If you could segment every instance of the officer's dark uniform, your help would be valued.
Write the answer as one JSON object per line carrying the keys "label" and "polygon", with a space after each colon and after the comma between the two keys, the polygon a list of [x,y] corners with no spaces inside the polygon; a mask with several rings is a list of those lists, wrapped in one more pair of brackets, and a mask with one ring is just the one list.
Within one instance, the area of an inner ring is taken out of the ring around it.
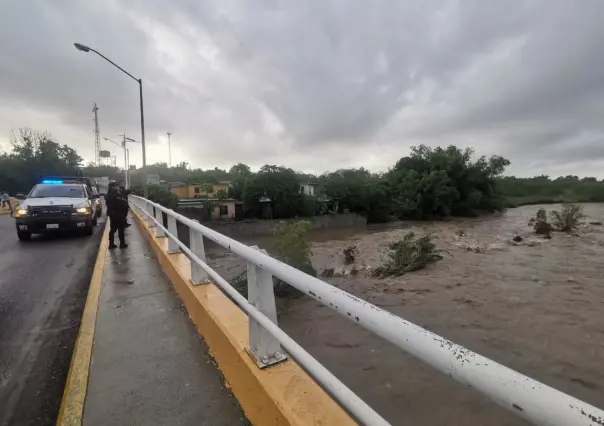
{"label": "officer's dark uniform", "polygon": [[[126,189],[124,186],[120,186],[119,188],[122,196],[125,198],[126,204],[127,206],[128,204],[128,196],[131,192],[130,189]],[[132,224],[128,223],[127,216],[127,208],[126,213],[125,219],[124,221],[125,227],[130,227],[131,225]]]}
{"label": "officer's dark uniform", "polygon": [[114,240],[116,230],[117,230],[120,242],[120,248],[124,248],[128,247],[125,241],[125,229],[126,217],[128,209],[128,205],[126,200],[123,196],[116,183],[112,182],[109,186],[109,189],[105,197],[107,209],[107,214],[110,220],[109,244],[109,248],[115,248],[116,246]]}

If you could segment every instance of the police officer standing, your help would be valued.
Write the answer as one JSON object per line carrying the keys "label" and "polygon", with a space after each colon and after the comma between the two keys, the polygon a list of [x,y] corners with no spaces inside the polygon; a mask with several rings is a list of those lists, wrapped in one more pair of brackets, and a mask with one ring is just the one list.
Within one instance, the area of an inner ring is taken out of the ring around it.
{"label": "police officer standing", "polygon": [[116,230],[118,233],[120,243],[119,248],[127,248],[128,246],[125,241],[125,227],[128,208],[127,200],[119,189],[118,185],[115,181],[111,181],[106,195],[105,196],[107,210],[107,214],[110,220],[109,243],[109,248],[113,249],[117,247],[114,240]]}
{"label": "police officer standing", "polygon": [[[122,195],[126,202],[126,205],[128,205],[128,197],[131,192],[131,190],[124,187],[124,185],[120,185],[119,188],[120,191]],[[126,214],[124,222],[126,228],[130,227],[131,225],[127,220],[127,213],[128,209],[126,209]]]}

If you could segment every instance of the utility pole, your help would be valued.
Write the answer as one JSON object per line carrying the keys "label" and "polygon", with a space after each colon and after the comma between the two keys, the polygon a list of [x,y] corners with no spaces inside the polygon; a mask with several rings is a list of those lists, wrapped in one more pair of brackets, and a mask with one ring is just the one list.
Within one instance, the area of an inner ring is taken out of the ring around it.
{"label": "utility pole", "polygon": [[168,140],[169,158],[169,167],[171,167],[171,134],[172,134],[171,132],[167,132]]}
{"label": "utility pole", "polygon": [[126,136],[124,133],[122,143],[122,147],[124,151],[124,184],[126,189],[130,188],[129,187],[128,163],[126,143]]}
{"label": "utility pole", "polygon": [[[124,134],[122,134],[122,140],[121,144],[107,137],[102,138],[107,141],[111,142],[116,145],[123,149],[124,153],[124,184],[126,188],[130,188],[131,183],[130,179],[129,168],[129,150],[127,147],[127,143],[130,142],[139,143],[133,139],[128,137]],[[115,157],[113,157],[114,165],[115,167]]]}
{"label": "utility pole", "polygon": [[94,150],[95,154],[95,164],[100,167],[100,135],[98,117],[98,108],[96,103],[94,103],[93,111],[94,115],[94,126],[95,142],[95,146]]}
{"label": "utility pole", "polygon": [[121,145],[124,151],[124,168],[125,184],[127,189],[130,188],[130,184],[131,184],[130,180],[129,163],[129,150],[127,147],[127,143],[130,142],[138,142],[133,139],[128,137],[124,134],[122,136],[122,145]]}

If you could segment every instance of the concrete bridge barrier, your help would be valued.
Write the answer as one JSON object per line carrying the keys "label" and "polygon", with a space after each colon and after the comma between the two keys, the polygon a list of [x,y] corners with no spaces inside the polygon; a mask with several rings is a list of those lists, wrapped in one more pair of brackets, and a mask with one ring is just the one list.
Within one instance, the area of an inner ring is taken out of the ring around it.
{"label": "concrete bridge barrier", "polygon": [[[344,425],[348,424],[387,425],[386,421],[278,327],[271,277],[277,277],[353,322],[381,337],[454,379],[483,393],[492,401],[536,425],[560,426],[577,425],[604,426],[604,411],[521,374],[365,301],[282,263],[255,248],[246,246],[175,212],[143,198],[131,196],[130,200],[138,221],[165,271],[185,305],[191,318],[208,344],[222,372],[252,423],[260,425],[305,424]],[[204,239],[209,239],[247,260],[248,300],[205,263]],[[189,228],[189,245],[185,244],[178,239],[178,221]],[[163,226],[165,214],[168,226]],[[225,293],[237,304],[232,303]]]}
{"label": "concrete bridge barrier", "polygon": [[191,271],[191,262],[186,255],[171,249],[168,239],[161,236],[156,236],[156,225],[150,227],[141,212],[135,210],[135,216],[147,239],[155,252],[160,263],[185,306],[191,319],[204,339],[231,389],[241,405],[248,419],[254,424],[266,426],[275,425],[353,425],[357,423],[294,361],[283,358],[283,361],[264,369],[259,368],[256,360],[249,350],[250,345],[249,336],[250,325],[247,315],[224,295],[214,284],[207,282],[202,285],[193,285]]}

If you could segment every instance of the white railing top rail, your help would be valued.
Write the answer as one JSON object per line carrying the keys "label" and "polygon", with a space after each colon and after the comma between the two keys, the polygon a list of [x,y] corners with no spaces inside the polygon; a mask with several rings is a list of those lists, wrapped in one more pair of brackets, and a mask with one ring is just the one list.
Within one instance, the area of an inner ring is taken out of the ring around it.
{"label": "white railing top rail", "polygon": [[345,409],[364,425],[388,424],[365,403],[355,406],[360,399],[323,367],[268,318],[256,309],[227,282],[179,241],[175,229],[171,234],[143,207],[150,206],[161,211],[212,241],[236,254],[262,270],[267,271],[336,312],[385,339],[460,382],[481,392],[494,402],[537,425],[558,426],[577,425],[604,426],[604,411],[508,368],[357,297],[281,262],[261,252],[217,232],[172,210],[138,196],[130,196],[136,206],[165,231],[168,238],[175,240],[180,248],[194,261],[207,271],[217,285],[227,292],[245,312],[257,321],[282,344],[284,348]]}

